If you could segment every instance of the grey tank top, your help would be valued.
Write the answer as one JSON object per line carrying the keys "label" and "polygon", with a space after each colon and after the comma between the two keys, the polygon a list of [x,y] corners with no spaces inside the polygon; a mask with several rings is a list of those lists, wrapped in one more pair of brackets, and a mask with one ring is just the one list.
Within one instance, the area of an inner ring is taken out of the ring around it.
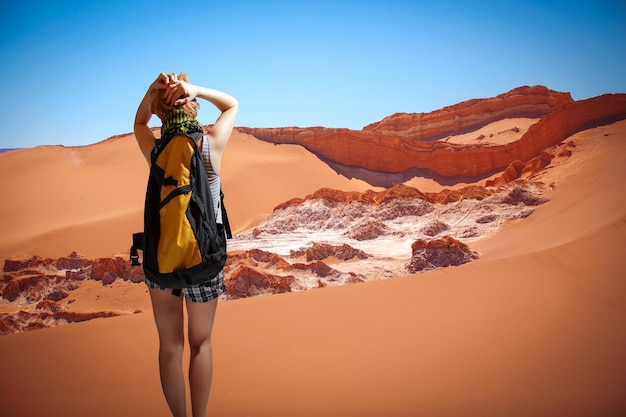
{"label": "grey tank top", "polygon": [[213,203],[213,207],[216,217],[217,222],[221,224],[223,223],[222,217],[220,193],[221,185],[220,177],[213,167],[210,156],[210,146],[209,139],[205,134],[203,137],[201,153],[205,168],[207,172]]}

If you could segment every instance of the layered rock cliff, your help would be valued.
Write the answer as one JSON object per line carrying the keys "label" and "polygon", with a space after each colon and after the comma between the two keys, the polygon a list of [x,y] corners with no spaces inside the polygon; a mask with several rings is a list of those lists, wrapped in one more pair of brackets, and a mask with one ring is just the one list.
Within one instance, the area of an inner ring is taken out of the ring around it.
{"label": "layered rock cliff", "polygon": [[428,113],[397,113],[364,127],[362,131],[397,135],[416,140],[433,140],[451,135],[455,135],[475,130],[495,121],[507,118],[522,117],[539,118],[574,100],[569,93],[557,92],[542,86],[516,88],[508,92],[489,99],[472,99]]}
{"label": "layered rock cliff", "polygon": [[[391,116],[360,131],[345,129],[332,129],[319,127],[301,128],[297,127],[261,129],[240,128],[241,131],[275,144],[286,143],[301,145],[332,165],[355,167],[379,173],[400,173],[418,170],[427,176],[450,178],[469,178],[486,177],[503,170],[515,161],[528,162],[549,147],[556,145],[575,132],[626,118],[626,94],[608,94],[581,101],[572,101],[569,94],[553,92],[542,87],[523,87],[492,99],[473,100],[430,113],[409,115],[401,114]],[[448,135],[461,133],[501,118],[523,115],[542,116],[519,140],[502,145],[484,144],[461,145],[434,140]]]}

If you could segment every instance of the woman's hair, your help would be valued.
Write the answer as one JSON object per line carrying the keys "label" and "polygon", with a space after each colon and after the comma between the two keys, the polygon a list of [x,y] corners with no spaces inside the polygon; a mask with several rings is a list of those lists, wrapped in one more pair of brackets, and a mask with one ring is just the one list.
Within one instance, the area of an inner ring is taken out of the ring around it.
{"label": "woman's hair", "polygon": [[[152,102],[152,113],[157,115],[162,122],[165,119],[168,113],[175,107],[181,108],[188,115],[193,118],[197,117],[198,110],[200,106],[198,102],[195,100],[186,103],[180,106],[171,106],[166,103],[162,96],[161,91],[158,90],[155,92],[157,95]],[[187,75],[183,72],[178,74],[178,79],[183,81],[189,83]]]}

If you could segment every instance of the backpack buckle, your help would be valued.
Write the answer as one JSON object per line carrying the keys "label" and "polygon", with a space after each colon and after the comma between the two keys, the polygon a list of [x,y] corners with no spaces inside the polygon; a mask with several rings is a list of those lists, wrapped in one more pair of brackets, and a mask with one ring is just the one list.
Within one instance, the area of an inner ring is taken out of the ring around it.
{"label": "backpack buckle", "polygon": [[130,256],[131,262],[131,266],[139,266],[142,264],[139,261],[139,256],[137,255],[132,255]]}

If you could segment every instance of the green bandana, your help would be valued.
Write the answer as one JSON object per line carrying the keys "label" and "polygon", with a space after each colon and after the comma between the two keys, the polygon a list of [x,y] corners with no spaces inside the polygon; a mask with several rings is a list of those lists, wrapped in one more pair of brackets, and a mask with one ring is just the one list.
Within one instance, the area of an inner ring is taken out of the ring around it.
{"label": "green bandana", "polygon": [[202,126],[196,119],[191,117],[183,110],[178,108],[173,108],[168,114],[163,122],[161,129],[161,137],[165,137],[177,133],[186,133],[203,132]]}

